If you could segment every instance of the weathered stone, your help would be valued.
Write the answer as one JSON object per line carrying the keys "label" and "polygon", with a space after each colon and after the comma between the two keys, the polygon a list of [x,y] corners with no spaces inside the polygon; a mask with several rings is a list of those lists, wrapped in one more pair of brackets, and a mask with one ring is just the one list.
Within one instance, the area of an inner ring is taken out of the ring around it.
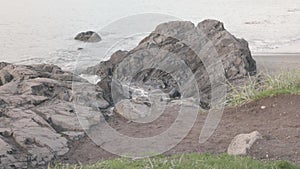
{"label": "weathered stone", "polygon": [[[64,72],[58,66],[44,64],[27,66],[21,65],[15,65],[0,63],[0,75],[9,74],[14,78],[0,77],[5,84],[0,86],[0,154],[1,158],[0,169],[4,166],[7,168],[21,168],[22,166],[36,168],[45,167],[54,157],[63,155],[69,151],[70,141],[77,139],[84,134],[84,130],[88,130],[91,126],[100,122],[101,113],[99,109],[109,107],[109,103],[103,99],[102,90],[97,86],[93,85],[69,72]],[[79,105],[77,110],[74,106],[74,96],[79,95],[87,100],[86,104]],[[76,87],[80,86],[79,90],[73,91],[72,86],[73,82]],[[78,121],[79,118],[83,124]],[[75,114],[78,110],[79,114]],[[5,137],[5,141],[1,140]]]}
{"label": "weathered stone", "polygon": [[65,131],[67,132],[63,132],[61,133],[67,136],[71,139],[73,140],[77,140],[85,136],[85,133],[83,132],[69,131]]}
{"label": "weathered stone", "polygon": [[34,121],[30,119],[21,119],[17,121],[16,121],[14,125],[13,126],[13,136],[17,143],[23,147],[23,148],[30,149],[32,145],[28,144],[28,140],[32,140],[32,144],[37,144],[33,147],[36,147],[37,150],[41,147],[47,147],[49,152],[49,153],[53,153],[55,155],[62,155],[68,152],[68,148],[67,139],[63,137],[54,130],[50,128],[46,127],[42,127],[37,123]]}
{"label": "weathered stone", "polygon": [[9,152],[13,150],[13,147],[4,141],[1,137],[0,135],[0,166],[1,168],[5,166],[5,168],[20,168],[23,166],[18,163],[15,163],[19,160],[17,159],[10,153]]}
{"label": "weathered stone", "polygon": [[9,73],[6,71],[1,71],[0,74],[0,80],[2,85],[6,84],[7,83],[8,83],[13,80],[14,77]]}
{"label": "weathered stone", "polygon": [[227,150],[227,153],[231,155],[246,155],[248,150],[249,150],[254,143],[259,139],[262,139],[262,135],[257,131],[254,131],[248,134],[242,134],[238,135],[235,137],[234,138],[230,144]]}
{"label": "weathered stone", "polygon": [[5,62],[0,62],[0,70],[8,65],[10,64]]}
{"label": "weathered stone", "polygon": [[122,116],[127,119],[133,121],[133,120],[137,120],[143,118],[144,118],[150,115],[150,108],[148,105],[141,103],[135,102],[128,100],[123,100],[119,102],[115,105],[114,111]]}
{"label": "weathered stone", "polygon": [[[6,103],[1,99],[0,100],[0,107],[1,109],[5,108]],[[0,112],[1,112],[1,111],[0,110]]]}
{"label": "weathered stone", "polygon": [[[211,96],[211,76],[222,77],[219,75],[214,75],[218,71],[207,72],[208,68],[215,70],[221,69],[221,67],[216,67],[216,60],[220,62],[224,68],[223,75],[229,81],[244,77],[249,74],[252,75],[256,73],[256,63],[252,57],[246,41],[242,39],[237,39],[226,30],[221,22],[214,20],[206,20],[201,22],[196,27],[192,22],[182,21],[176,21],[160,24],[156,28],[150,35],[142,40],[137,47],[128,52],[123,52],[119,51],[112,55],[111,59],[88,69],[87,72],[100,76],[102,80],[98,84],[105,87],[105,95],[111,94],[111,83],[115,81],[115,83],[129,82],[140,87],[151,86],[155,88],[163,90],[167,93],[171,92],[171,96],[175,97],[183,93],[185,98],[194,96],[196,92],[195,87],[191,87],[194,77],[201,96],[199,104],[205,108],[209,108]],[[222,79],[213,81],[218,85],[222,85]],[[116,95],[123,95],[121,93]]]}
{"label": "weathered stone", "polygon": [[97,42],[101,41],[101,39],[100,34],[99,36],[96,32],[90,31],[86,31],[88,32],[82,32],[76,35],[77,36],[73,39],[85,42]]}
{"label": "weathered stone", "polygon": [[88,74],[94,74],[98,75],[102,79],[108,76],[112,76],[113,71],[114,73],[115,66],[119,64],[126,56],[128,53],[127,51],[123,51],[119,50],[112,54],[112,55],[110,59],[106,61],[102,61],[102,62],[94,66],[90,67],[89,67],[84,71],[81,73]]}

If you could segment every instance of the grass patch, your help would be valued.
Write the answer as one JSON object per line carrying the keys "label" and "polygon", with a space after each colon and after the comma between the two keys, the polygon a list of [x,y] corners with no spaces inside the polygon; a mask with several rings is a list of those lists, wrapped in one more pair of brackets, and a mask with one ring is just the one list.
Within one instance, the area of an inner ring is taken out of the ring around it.
{"label": "grass patch", "polygon": [[283,71],[276,75],[272,75],[265,73],[260,74],[253,77],[249,77],[247,82],[242,85],[234,85],[229,83],[230,91],[228,95],[227,104],[231,106],[241,105],[247,102],[268,97],[276,96],[282,94],[295,94],[300,93],[300,71],[296,70],[291,71]]}
{"label": "grass patch", "polygon": [[[159,156],[135,160],[124,158],[118,158],[110,160],[100,161],[97,163],[89,165],[82,165],[56,164],[51,167],[47,167],[50,169],[153,169],[195,169],[193,168],[202,169],[300,169],[300,167],[287,161],[281,161],[265,162],[256,160],[246,157],[232,156],[225,154],[220,155],[200,154],[192,153],[194,154],[185,154],[169,156]],[[229,84],[230,88],[230,92],[228,95],[227,103],[232,106],[243,104],[250,101],[279,95],[282,94],[295,94],[300,93],[300,71],[283,71],[279,74],[275,75],[266,74],[266,73],[257,75],[253,77],[249,77],[247,82],[242,85],[238,84],[238,85]]]}
{"label": "grass patch", "polygon": [[215,155],[201,154],[203,155],[192,153],[194,154],[189,154],[175,155],[167,157],[160,156],[158,157],[147,158],[136,160],[132,160],[124,158],[120,158],[111,160],[102,161],[95,164],[83,166],[73,165],[69,165],[57,164],[54,168],[49,167],[49,169],[153,169],[196,169],[194,168],[201,169],[300,169],[300,167],[285,161],[267,162],[263,162],[251,159],[247,157],[230,156],[225,154],[216,156]]}

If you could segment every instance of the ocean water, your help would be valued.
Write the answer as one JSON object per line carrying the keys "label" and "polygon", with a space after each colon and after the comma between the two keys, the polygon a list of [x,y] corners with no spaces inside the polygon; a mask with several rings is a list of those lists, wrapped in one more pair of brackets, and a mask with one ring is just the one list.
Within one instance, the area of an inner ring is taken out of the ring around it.
{"label": "ocean water", "polygon": [[[0,0],[0,61],[22,64],[47,63],[57,64],[66,70],[73,70],[78,67],[82,68],[93,65],[101,61],[109,58],[110,54],[119,49],[123,49],[128,50],[136,46],[138,42],[150,32],[159,23],[177,18],[191,21],[196,24],[201,21],[208,18],[220,20],[225,24],[225,28],[237,37],[246,39],[248,41],[253,54],[262,53],[300,53],[300,0],[203,0],[103,0],[17,0]],[[87,44],[73,40],[74,36],[79,32],[89,30],[98,31],[103,40],[96,44]],[[152,19],[139,19],[129,24],[118,27],[118,20],[128,18],[132,15],[138,15],[145,13],[154,13],[153,16],[160,16],[167,15],[171,17],[155,17]],[[130,36],[123,32],[131,32]],[[142,31],[133,32],[141,28]],[[76,50],[83,47],[83,50]]]}

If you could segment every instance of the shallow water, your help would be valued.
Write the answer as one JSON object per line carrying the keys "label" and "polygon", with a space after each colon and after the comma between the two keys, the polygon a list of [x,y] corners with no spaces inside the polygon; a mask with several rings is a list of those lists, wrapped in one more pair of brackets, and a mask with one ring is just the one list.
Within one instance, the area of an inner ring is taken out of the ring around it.
{"label": "shallow water", "polygon": [[[187,20],[197,23],[203,19],[210,18],[221,20],[229,31],[236,36],[245,38],[248,42],[253,53],[278,52],[296,53],[300,51],[300,0],[225,0],[197,0],[184,0],[179,1],[169,0],[153,0],[149,1],[143,0],[87,0],[83,1],[65,0],[0,0],[0,26],[1,30],[0,35],[0,61],[28,64],[37,63],[52,63],[61,66],[67,70],[73,70],[74,66],[81,67],[89,66],[108,58],[113,51],[119,49],[131,49],[148,33],[134,35],[130,37],[124,37],[120,32],[125,31],[126,27],[122,27],[119,31],[112,30],[100,31],[103,27],[114,21],[126,16],[134,15],[142,13],[157,13],[166,14]],[[73,38],[77,33],[85,30],[90,30],[99,31],[101,36],[104,40],[99,43],[86,45],[85,43],[74,41]],[[138,23],[134,23],[133,26],[142,26],[150,22],[154,23],[158,21],[147,20]],[[110,46],[115,42],[119,42],[114,48]],[[84,47],[82,51],[76,49],[80,47]],[[92,51],[96,48],[100,54]],[[78,57],[80,58],[80,63],[76,62]]]}

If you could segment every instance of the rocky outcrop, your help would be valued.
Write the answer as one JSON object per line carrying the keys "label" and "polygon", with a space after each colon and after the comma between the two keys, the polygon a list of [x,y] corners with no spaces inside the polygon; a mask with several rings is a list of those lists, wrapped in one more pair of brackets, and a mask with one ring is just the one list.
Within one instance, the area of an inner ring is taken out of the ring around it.
{"label": "rocky outcrop", "polygon": [[74,39],[77,40],[85,42],[98,42],[102,40],[100,36],[100,35],[95,32],[91,31],[86,31],[88,32],[82,32],[76,35]]}
{"label": "rocky outcrop", "polygon": [[238,135],[235,137],[234,138],[230,144],[227,150],[227,153],[231,155],[247,155],[247,153],[248,151],[257,140],[262,139],[262,135],[257,131],[254,131],[248,134],[242,134]]}
{"label": "rocky outcrop", "polygon": [[118,83],[118,81],[127,82],[145,88],[149,86],[162,90],[167,93],[172,97],[181,97],[184,92],[185,97],[192,96],[196,92],[189,86],[181,83],[191,84],[191,79],[184,76],[194,76],[201,94],[200,105],[205,108],[208,108],[211,97],[211,87],[210,76],[214,76],[211,72],[207,72],[207,67],[212,67],[215,69],[223,69],[220,67],[216,67],[215,61],[221,61],[224,69],[223,73],[227,80],[231,81],[245,76],[249,74],[252,75],[256,73],[256,64],[251,55],[247,42],[243,39],[238,39],[225,30],[223,23],[215,20],[206,20],[195,26],[193,23],[185,21],[175,21],[161,24],[147,37],[142,40],[137,47],[130,51],[118,51],[112,55],[111,59],[88,69],[86,73],[96,74],[101,76],[102,80],[99,85],[104,87],[105,93],[110,93],[112,78]]}
{"label": "rocky outcrop", "polygon": [[[102,98],[101,89],[90,84],[85,80],[68,72],[65,72],[56,66],[43,64],[30,66],[18,65],[14,65],[6,63],[0,63],[0,77],[1,81],[0,88],[0,168],[25,168],[29,167],[36,168],[47,165],[48,162],[55,158],[68,152],[70,144],[74,139],[84,136],[84,129],[88,129],[91,125],[99,123],[101,114],[98,110],[109,106],[108,102]],[[76,115],[76,110],[73,105],[77,93],[91,91],[91,93],[82,96],[81,100],[89,100],[98,105],[95,107],[87,104],[79,105],[82,113]],[[88,121],[88,123],[80,124],[78,118],[84,121]],[[77,86],[77,91],[72,90],[72,86]],[[80,90],[80,88],[87,90]]]}

